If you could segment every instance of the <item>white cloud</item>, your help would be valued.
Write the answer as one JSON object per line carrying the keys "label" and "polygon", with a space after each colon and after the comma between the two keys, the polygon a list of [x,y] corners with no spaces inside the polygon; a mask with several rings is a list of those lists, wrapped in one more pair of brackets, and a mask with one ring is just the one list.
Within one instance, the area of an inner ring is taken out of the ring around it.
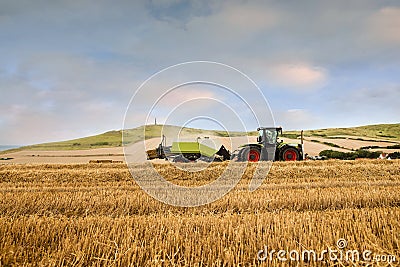
{"label": "white cloud", "polygon": [[271,67],[267,70],[267,75],[270,81],[280,86],[286,87],[290,89],[296,90],[307,91],[323,86],[327,80],[327,73],[325,69],[318,67],[313,66],[305,63],[300,63],[296,64],[278,64]]}
{"label": "white cloud", "polygon": [[278,15],[268,8],[264,6],[252,5],[248,3],[244,5],[228,5],[221,12],[216,14],[214,19],[221,24],[216,24],[217,26],[221,25],[226,27],[226,29],[232,29],[232,32],[244,32],[248,31],[251,32],[255,32],[271,27],[276,24],[278,19]]}
{"label": "white cloud", "polygon": [[374,13],[370,19],[368,24],[371,36],[374,42],[379,42],[390,43],[400,45],[400,8],[394,7],[385,7]]}
{"label": "white cloud", "polygon": [[[228,2],[228,3],[219,8],[219,10],[212,14],[206,17],[193,17],[191,21],[187,24],[187,29],[199,33],[201,37],[205,37],[212,43],[222,42],[230,46],[235,46],[239,43],[241,43],[249,37],[264,33],[270,28],[276,25],[280,18],[278,12],[264,5],[256,5],[251,2],[243,3],[235,3]],[[229,43],[233,39],[236,43]]]}
{"label": "white cloud", "polygon": [[197,88],[199,89],[193,88],[182,87],[171,91],[162,98],[160,100],[159,105],[167,107],[175,107],[180,104],[196,99],[201,98],[214,98],[216,97],[214,93],[212,91],[206,90],[203,88]]}
{"label": "white cloud", "polygon": [[279,111],[275,112],[275,117],[277,122],[281,126],[286,130],[290,130],[309,129],[315,127],[320,121],[320,117],[316,114],[312,114],[309,110],[303,109],[291,109],[284,111]]}

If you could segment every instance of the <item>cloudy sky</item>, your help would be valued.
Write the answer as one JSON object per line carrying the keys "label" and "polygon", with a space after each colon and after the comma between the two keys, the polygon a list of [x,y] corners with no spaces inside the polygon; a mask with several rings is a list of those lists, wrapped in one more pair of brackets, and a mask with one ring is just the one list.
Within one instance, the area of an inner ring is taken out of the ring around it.
{"label": "cloudy sky", "polygon": [[[252,78],[260,88],[270,105],[276,124],[288,129],[303,129],[352,126],[379,123],[398,123],[400,111],[400,1],[367,0],[349,1],[184,1],[177,0],[147,1],[101,1],[0,0],[0,144],[27,144],[69,139],[121,128],[127,106],[132,95],[148,77],[169,66],[183,62],[199,60],[219,62],[234,67]],[[209,87],[196,85],[178,89],[183,101],[193,96],[221,100],[234,106],[240,104]],[[143,107],[136,106],[130,115],[132,127],[137,114],[137,126],[143,123],[143,118],[150,103],[143,101]],[[254,89],[240,91],[241,98],[248,99],[254,98]],[[164,105],[177,105],[176,97],[164,98]],[[202,105],[211,117],[215,104]],[[159,90],[164,90],[162,81],[158,81]],[[160,123],[168,119],[159,114]]]}

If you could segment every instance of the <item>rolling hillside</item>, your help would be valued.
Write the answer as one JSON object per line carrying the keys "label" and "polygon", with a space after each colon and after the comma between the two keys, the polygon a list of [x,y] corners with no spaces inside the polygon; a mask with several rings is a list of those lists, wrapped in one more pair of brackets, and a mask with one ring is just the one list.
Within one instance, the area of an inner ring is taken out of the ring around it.
{"label": "rolling hillside", "polygon": [[[82,150],[99,148],[120,147],[122,146],[122,130],[113,130],[115,131],[110,131],[97,135],[64,141],[39,144],[31,145],[0,152],[1,153],[6,153],[24,150],[52,151],[57,150]],[[144,130],[146,130],[145,139],[157,138],[161,136],[161,132],[164,126],[164,132],[179,132],[181,127],[169,125],[149,125],[145,126],[141,126],[133,129],[125,130],[124,139],[125,144],[138,142],[139,140],[143,140]],[[228,133],[224,131],[214,130],[208,130],[189,128],[183,128],[182,133],[184,135],[198,135],[228,137]],[[231,132],[231,136],[242,136],[246,134],[240,132]],[[256,132],[250,132],[249,135],[256,135]]]}
{"label": "rolling hillside", "polygon": [[[330,128],[311,130],[304,130],[304,137],[316,137],[332,139],[338,139],[343,138],[353,140],[376,141],[386,140],[389,141],[400,141],[400,123],[396,124],[381,124],[361,126],[356,127],[342,128]],[[288,131],[284,132],[284,136],[290,138],[296,138],[300,136],[300,131]]]}
{"label": "rolling hillside", "polygon": [[305,131],[305,135],[308,136],[333,137],[332,138],[343,136],[351,136],[356,137],[377,139],[396,140],[400,140],[400,123],[396,124],[383,124],[362,126],[349,128],[331,128],[327,129],[313,130]]}
{"label": "rolling hillside", "polygon": [[[317,143],[322,142],[329,144],[325,139],[330,139],[332,145],[337,140],[349,140],[375,142],[387,141],[396,142],[400,141],[400,124],[381,124],[379,125],[372,125],[348,128],[333,128],[313,130],[305,130],[304,135],[307,140]],[[107,132],[97,135],[64,141],[32,145],[0,152],[1,154],[25,150],[49,151],[60,150],[82,150],[99,148],[122,147],[122,130]],[[228,137],[227,132],[223,131],[195,129],[193,128],[184,128],[182,132],[185,135],[196,135],[211,136]],[[128,130],[125,132],[125,138],[124,142],[129,143],[135,143],[143,138],[144,126]],[[149,125],[145,127],[146,133],[146,139],[156,138],[161,136],[162,125]],[[292,139],[296,139],[300,136],[300,131],[289,131],[284,133],[284,137]],[[177,126],[166,125],[163,131],[177,132],[181,128]],[[232,136],[243,136],[244,134],[240,132],[233,132]],[[256,135],[256,132],[251,132],[247,135]]]}

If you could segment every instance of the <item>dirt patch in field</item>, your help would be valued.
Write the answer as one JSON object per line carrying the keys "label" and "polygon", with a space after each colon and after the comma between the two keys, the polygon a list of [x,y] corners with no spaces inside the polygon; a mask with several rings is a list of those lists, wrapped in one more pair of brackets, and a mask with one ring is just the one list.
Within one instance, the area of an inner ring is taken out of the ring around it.
{"label": "dirt patch in field", "polygon": [[117,147],[113,148],[102,148],[86,150],[56,151],[32,151],[34,150],[21,151],[5,154],[2,155],[2,158],[13,158],[9,160],[2,160],[1,163],[34,164],[57,163],[73,164],[74,163],[87,163],[92,160],[105,160],[120,161],[124,161],[123,147]]}

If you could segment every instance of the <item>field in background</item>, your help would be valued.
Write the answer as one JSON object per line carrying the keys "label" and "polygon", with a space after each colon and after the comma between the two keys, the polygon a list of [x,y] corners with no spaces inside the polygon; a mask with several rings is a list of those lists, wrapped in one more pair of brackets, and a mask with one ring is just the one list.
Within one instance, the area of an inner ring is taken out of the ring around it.
{"label": "field in background", "polygon": [[[100,148],[121,147],[122,145],[122,130],[115,130],[96,135],[66,141],[46,143],[26,146],[19,148],[13,149],[7,152],[15,152],[23,150],[52,151],[67,150],[83,150]],[[180,131],[181,127],[169,125],[148,125],[126,130],[124,136],[125,138],[124,143],[135,143],[145,139],[160,138],[162,130],[166,132],[176,133]],[[189,128],[183,128],[182,134],[187,135],[194,135],[228,137],[228,132],[216,130],[208,130]],[[246,133],[238,132],[231,132],[231,136],[241,136],[246,135]],[[256,132],[249,132],[248,135],[256,135]]]}
{"label": "field in background", "polygon": [[[66,141],[34,145],[4,151],[0,151],[1,158],[8,160],[0,160],[0,163],[33,163],[46,164],[51,163],[76,164],[87,163],[92,160],[103,160],[124,161],[121,131],[111,131],[99,135]],[[333,150],[341,152],[350,152],[359,149],[389,153],[400,151],[400,124],[383,124],[381,125],[373,125],[351,128],[338,128],[304,131],[304,152],[310,156],[317,156],[322,150]],[[124,143],[137,144],[141,140],[146,139],[146,149],[153,149],[159,145],[162,128],[165,127],[163,132],[167,134],[167,141],[170,142],[178,136],[180,128],[176,126],[148,125],[126,131]],[[227,137],[229,133],[222,131],[184,128],[181,133],[185,137],[190,137],[190,140],[194,140],[198,137],[203,137],[207,136],[224,144],[226,148],[232,151],[238,148],[238,146],[248,142],[244,139],[233,147],[229,143],[237,137],[244,137],[245,133],[237,132],[230,133],[232,138]],[[290,143],[300,143],[300,131],[285,131],[281,140]],[[251,141],[255,142],[256,131],[247,133]],[[139,156],[138,161],[144,162],[147,158]],[[146,129],[146,134],[144,139],[144,129]]]}
{"label": "field in background", "polygon": [[[262,186],[254,192],[249,192],[247,188],[254,166],[250,164],[244,177],[235,189],[220,200],[208,205],[195,208],[181,208],[168,206],[153,199],[144,193],[133,180],[124,164],[36,165],[0,165],[0,266],[17,265],[114,266],[207,266],[242,266],[259,264],[256,253],[266,245],[271,249],[301,250],[310,249],[321,251],[329,247],[334,249],[339,238],[347,239],[349,249],[370,250],[377,254],[396,255],[398,264],[400,249],[400,161],[359,160],[353,161],[292,162],[276,162]],[[167,174],[171,182],[193,186],[210,182],[226,167],[226,163],[214,163],[203,172],[184,175],[172,166],[164,164],[155,166],[159,171]],[[329,262],[327,266],[335,264],[341,266],[343,262]],[[321,266],[320,262],[311,262],[311,266]],[[274,264],[280,263],[275,259]]]}
{"label": "field in background", "polygon": [[357,127],[343,128],[332,128],[313,130],[308,130],[304,132],[305,136],[310,136],[331,137],[333,138],[343,136],[352,138],[353,137],[368,141],[368,139],[393,140],[400,140],[400,123],[396,124],[384,124],[361,126]]}
{"label": "field in background", "polygon": [[[332,139],[334,144],[334,139],[356,140],[360,141],[375,142],[383,140],[397,143],[400,141],[400,124],[382,124],[378,125],[372,125],[348,128],[334,128],[314,130],[308,130],[304,131],[304,135],[310,141],[315,140],[311,137],[319,137]],[[67,150],[83,150],[99,148],[122,147],[122,132],[121,130],[107,132],[97,135],[64,141],[32,145],[14,149],[7,152],[15,152],[23,150],[52,151]],[[169,125],[147,125],[146,128],[143,126],[137,128],[126,130],[126,138],[125,142],[134,143],[144,139],[144,128],[146,131],[146,139],[156,138],[160,138],[161,134],[162,128],[165,127],[164,131],[169,132],[177,132],[181,127]],[[227,137],[227,132],[223,131],[188,128],[183,128],[183,134],[188,135],[208,136]],[[292,139],[298,139],[300,135],[300,131],[287,131],[284,129],[284,137]],[[256,131],[246,133],[238,132],[231,132],[231,136],[244,136],[242,135],[257,136]],[[0,152],[1,155],[6,152]]]}

